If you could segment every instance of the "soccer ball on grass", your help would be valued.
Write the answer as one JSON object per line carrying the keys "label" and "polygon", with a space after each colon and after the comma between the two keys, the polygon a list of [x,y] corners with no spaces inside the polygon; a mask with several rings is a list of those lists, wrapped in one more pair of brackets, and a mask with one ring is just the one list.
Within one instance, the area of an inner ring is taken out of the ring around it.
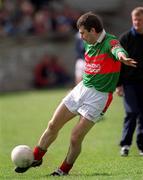
{"label": "soccer ball on grass", "polygon": [[32,149],[28,146],[26,145],[20,145],[16,146],[12,151],[11,154],[11,158],[12,162],[16,165],[15,166],[22,168],[24,168],[30,166],[34,160],[34,157]]}

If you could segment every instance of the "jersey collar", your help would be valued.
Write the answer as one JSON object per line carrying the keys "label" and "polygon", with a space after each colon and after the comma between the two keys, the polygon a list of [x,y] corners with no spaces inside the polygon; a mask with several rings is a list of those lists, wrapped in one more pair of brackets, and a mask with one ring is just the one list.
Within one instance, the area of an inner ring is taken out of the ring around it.
{"label": "jersey collar", "polygon": [[106,33],[104,29],[103,30],[98,38],[96,43],[101,43],[105,37]]}

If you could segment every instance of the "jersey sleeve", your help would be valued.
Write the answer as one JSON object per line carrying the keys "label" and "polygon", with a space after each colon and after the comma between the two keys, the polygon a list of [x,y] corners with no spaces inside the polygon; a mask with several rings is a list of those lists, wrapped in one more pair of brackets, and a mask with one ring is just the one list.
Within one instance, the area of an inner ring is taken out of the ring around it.
{"label": "jersey sleeve", "polygon": [[112,54],[116,59],[117,61],[118,59],[118,53],[121,52],[123,52],[128,58],[128,53],[127,52],[121,45],[118,39],[111,39],[109,42],[110,48],[112,49],[110,49]]}

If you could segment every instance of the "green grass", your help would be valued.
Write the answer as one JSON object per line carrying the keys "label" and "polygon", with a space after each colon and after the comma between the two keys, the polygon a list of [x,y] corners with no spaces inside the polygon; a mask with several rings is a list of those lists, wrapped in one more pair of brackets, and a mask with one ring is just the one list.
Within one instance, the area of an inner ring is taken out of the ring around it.
{"label": "green grass", "polygon": [[[23,174],[16,174],[13,170],[14,166],[11,161],[10,155],[13,148],[19,144],[26,144],[33,148],[37,143],[42,133],[45,129],[49,120],[60,101],[68,91],[60,89],[61,90],[54,90],[38,91],[2,94],[0,96],[0,179],[10,179],[19,180],[23,179],[27,180],[40,179],[38,180],[51,179],[57,179],[57,177],[51,177],[49,175],[54,169],[58,167],[63,160],[67,151],[71,129],[77,121],[78,117],[69,122],[61,131],[57,139],[48,151],[44,159],[44,162],[42,166],[38,168],[32,168],[27,172]],[[143,159],[138,154],[136,146],[134,141],[129,157],[124,158],[120,156],[119,151],[120,149],[118,145],[120,139],[122,128],[122,123],[124,112],[123,113],[122,99],[115,96],[112,104],[106,114],[105,120],[98,123],[95,126],[89,133],[85,139],[82,152],[75,164],[68,177],[58,177],[60,179],[77,180],[75,179],[98,180],[143,180]]]}

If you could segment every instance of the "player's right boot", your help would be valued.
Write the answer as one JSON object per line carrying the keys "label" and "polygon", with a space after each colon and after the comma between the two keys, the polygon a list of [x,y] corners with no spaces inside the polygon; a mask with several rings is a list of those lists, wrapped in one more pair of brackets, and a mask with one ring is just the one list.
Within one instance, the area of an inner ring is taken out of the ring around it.
{"label": "player's right boot", "polygon": [[18,167],[17,167],[14,169],[16,173],[22,173],[26,172],[29,168],[33,167],[37,167],[41,165],[43,160],[42,159],[40,160],[34,160],[32,164],[29,166],[24,168]]}
{"label": "player's right boot", "polygon": [[64,176],[68,175],[68,174],[64,172],[59,168],[57,169],[52,173],[51,172],[50,176]]}

